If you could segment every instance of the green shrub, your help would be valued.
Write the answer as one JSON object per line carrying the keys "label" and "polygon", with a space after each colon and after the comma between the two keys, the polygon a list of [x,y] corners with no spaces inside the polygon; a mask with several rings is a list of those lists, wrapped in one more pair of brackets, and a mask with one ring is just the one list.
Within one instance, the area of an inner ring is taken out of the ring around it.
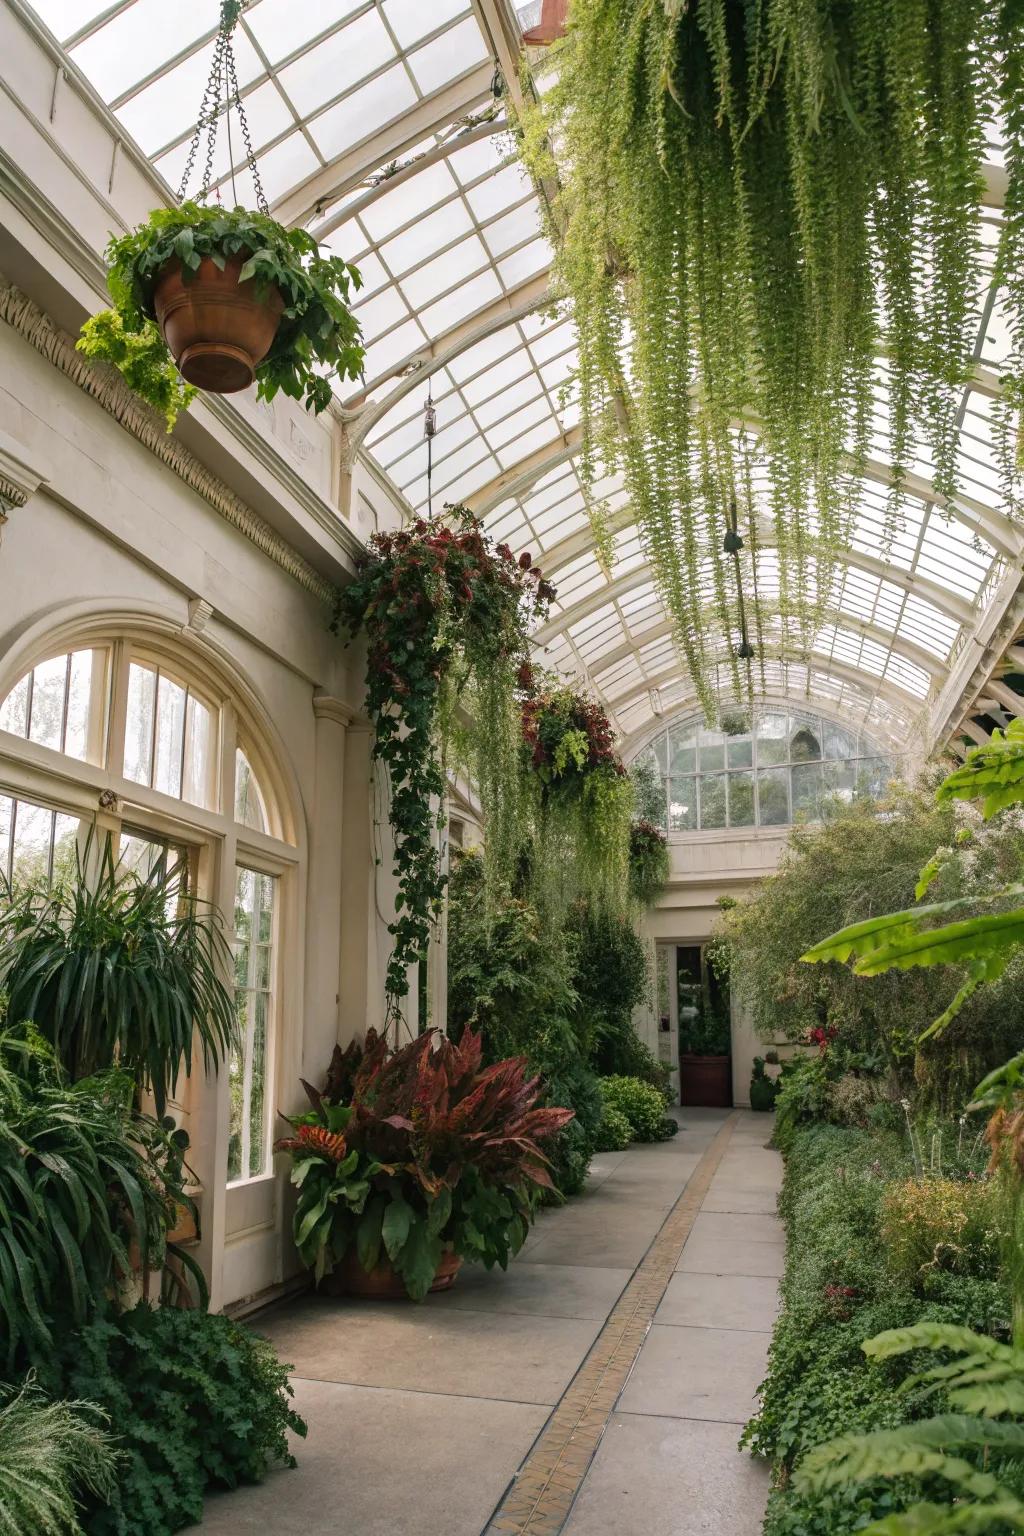
{"label": "green shrub", "polygon": [[0,1387],[0,1531],[6,1536],[80,1536],[79,1496],[85,1493],[102,1500],[114,1496],[118,1455],[103,1425],[104,1416],[94,1403],[50,1401],[30,1377],[19,1389]]}
{"label": "green shrub", "polygon": [[219,1315],[141,1305],[116,1320],[94,1322],[67,1340],[47,1369],[51,1391],[88,1399],[103,1408],[125,1458],[110,1502],[90,1494],[81,1521],[88,1536],[165,1536],[201,1519],[204,1490],[211,1486],[229,1487],[261,1480],[272,1463],[295,1465],[287,1446],[286,1431],[305,1434],[305,1426],[290,1407],[287,1374],[267,1340]]}
{"label": "green shrub", "polygon": [[606,1104],[603,1116],[596,1135],[595,1150],[601,1152],[617,1151],[627,1148],[633,1140],[632,1128],[629,1121],[621,1111],[610,1104]]}
{"label": "green shrub", "polygon": [[1000,1213],[997,1208],[997,1190],[994,1182],[927,1177],[893,1183],[886,1189],[882,1204],[880,1234],[890,1270],[898,1286],[907,1291],[919,1290],[928,1271],[943,1270],[956,1274],[992,1278],[998,1273]]}
{"label": "green shrub", "polygon": [[604,1103],[596,1075],[577,1057],[571,1057],[556,1071],[546,1075],[544,1104],[574,1109],[575,1117],[547,1146],[545,1154],[550,1158],[552,1177],[558,1192],[562,1197],[581,1193],[585,1185],[591,1157],[596,1147],[596,1138],[604,1111]]}
{"label": "green shrub", "polygon": [[[819,1124],[791,1130],[780,1208],[787,1230],[786,1266],[782,1286],[783,1309],[774,1331],[759,1412],[744,1431],[744,1444],[772,1461],[775,1485],[766,1516],[763,1536],[846,1536],[919,1503],[924,1485],[919,1477],[875,1478],[853,1488],[804,1490],[793,1475],[809,1451],[842,1434],[893,1430],[943,1410],[943,1400],[924,1386],[911,1384],[915,1360],[866,1359],[862,1341],[886,1330],[907,1328],[923,1322],[1005,1331],[1011,1307],[1005,1282],[926,1265],[919,1275],[911,1262],[894,1262],[887,1242],[909,1240],[893,1231],[907,1185],[914,1186],[914,1208],[907,1216],[913,1232],[919,1206],[928,1211],[927,1193],[943,1180],[913,1180],[914,1166],[906,1135]],[[955,1185],[954,1212],[978,1193],[966,1183]],[[971,1262],[988,1266],[987,1238],[983,1238],[981,1256]]]}
{"label": "green shrub", "polygon": [[664,1139],[663,1125],[665,1104],[662,1094],[650,1084],[633,1077],[609,1076],[600,1079],[601,1090],[606,1104],[624,1115],[630,1126],[634,1141],[650,1142]]}

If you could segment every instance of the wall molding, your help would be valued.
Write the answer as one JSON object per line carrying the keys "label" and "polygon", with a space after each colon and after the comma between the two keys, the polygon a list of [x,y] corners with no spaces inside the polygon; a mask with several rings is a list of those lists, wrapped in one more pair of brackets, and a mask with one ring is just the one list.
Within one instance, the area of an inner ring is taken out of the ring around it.
{"label": "wall molding", "polygon": [[324,604],[332,604],[337,591],[254,510],[177,439],[167,433],[162,417],[139,399],[112,367],[87,360],[76,348],[73,337],[55,325],[48,315],[19,289],[0,275],[0,318],[99,405],[266,556]]}

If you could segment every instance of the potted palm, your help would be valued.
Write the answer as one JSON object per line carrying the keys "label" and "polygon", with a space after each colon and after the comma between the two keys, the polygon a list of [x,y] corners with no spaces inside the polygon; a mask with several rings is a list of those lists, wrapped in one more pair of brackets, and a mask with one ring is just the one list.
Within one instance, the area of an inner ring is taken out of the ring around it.
{"label": "potted palm", "polygon": [[292,1156],[292,1181],[299,1191],[294,1220],[294,1243],[320,1286],[354,1294],[422,1299],[429,1291],[450,1288],[464,1259],[505,1268],[525,1239],[540,1192],[553,1186],[542,1145],[574,1118],[571,1109],[536,1107],[542,1086],[520,1057],[481,1067],[482,1037],[466,1028],[458,1045],[433,1030],[393,1053],[372,1029],[363,1044],[336,1050],[323,1089],[304,1083],[313,1112],[289,1118],[293,1133],[275,1145]]}

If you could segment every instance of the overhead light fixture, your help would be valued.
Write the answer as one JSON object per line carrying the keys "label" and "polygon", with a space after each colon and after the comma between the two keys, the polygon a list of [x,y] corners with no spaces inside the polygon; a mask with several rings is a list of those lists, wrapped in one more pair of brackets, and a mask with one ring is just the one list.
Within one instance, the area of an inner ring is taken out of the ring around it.
{"label": "overhead light fixture", "polygon": [[499,61],[495,58],[490,88],[493,99],[497,102],[502,100],[506,93],[506,82]]}
{"label": "overhead light fixture", "polygon": [[747,660],[755,658],[756,650],[752,643],[745,636],[737,648],[736,654],[739,659]]}
{"label": "overhead light fixture", "polygon": [[660,690],[656,688],[649,689],[649,698],[651,710],[654,716],[660,718],[664,712],[664,708]]}
{"label": "overhead light fixture", "polygon": [[736,554],[744,548],[744,540],[734,526],[726,531],[723,541],[723,549],[726,554]]}
{"label": "overhead light fixture", "polygon": [[736,583],[738,612],[740,622],[741,640],[735,652],[738,659],[748,661],[754,658],[756,651],[749,639],[739,554],[744,547],[744,541],[738,530],[738,517],[736,500],[733,494],[730,503],[729,516],[730,524],[724,536],[723,543],[724,552],[733,557]]}

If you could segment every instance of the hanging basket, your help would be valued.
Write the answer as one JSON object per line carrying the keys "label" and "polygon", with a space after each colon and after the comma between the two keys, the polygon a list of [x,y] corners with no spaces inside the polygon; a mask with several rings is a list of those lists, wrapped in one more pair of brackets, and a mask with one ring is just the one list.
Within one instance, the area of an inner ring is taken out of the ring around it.
{"label": "hanging basket", "polygon": [[157,323],[178,369],[187,382],[206,392],[226,394],[244,390],[254,382],[256,369],[271,348],[284,310],[284,300],[276,287],[259,287],[253,278],[239,282],[239,274],[246,257],[243,253],[227,260],[222,271],[211,258],[205,258],[186,282],[177,259],[166,266],[153,289],[153,302]]}
{"label": "hanging basket", "polygon": [[524,32],[522,39],[524,46],[548,46],[565,36],[568,8],[568,0],[543,0],[541,19],[538,25]]}

